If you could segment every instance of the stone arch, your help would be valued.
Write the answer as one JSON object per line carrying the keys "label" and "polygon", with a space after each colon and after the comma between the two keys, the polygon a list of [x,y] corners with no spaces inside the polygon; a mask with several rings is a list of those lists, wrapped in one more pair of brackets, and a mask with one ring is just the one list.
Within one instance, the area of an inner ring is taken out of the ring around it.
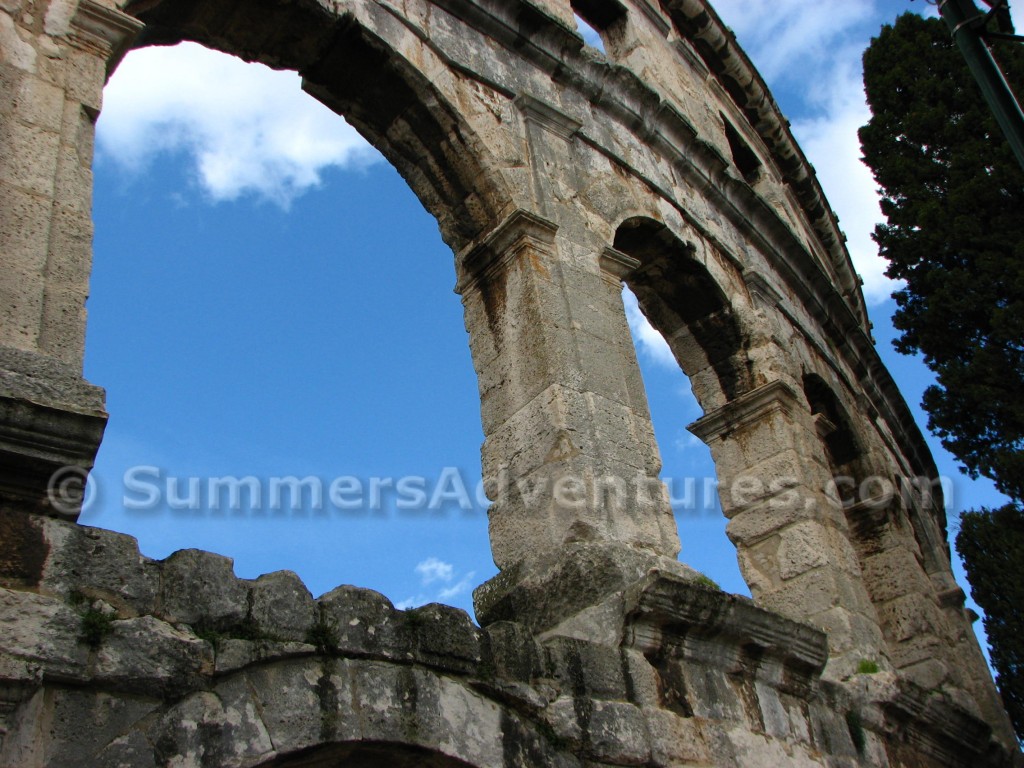
{"label": "stone arch", "polygon": [[830,386],[817,374],[810,373],[803,376],[802,381],[804,394],[815,420],[816,429],[825,446],[827,459],[834,475],[864,475],[863,469],[859,465],[864,452],[860,441],[852,429],[849,416]]}
{"label": "stone arch", "polygon": [[292,754],[279,756],[254,768],[314,768],[337,765],[347,768],[477,768],[472,764],[439,752],[416,746],[383,742],[355,741],[321,745]]}
{"label": "stone arch", "polygon": [[615,231],[614,248],[635,261],[635,267],[625,275],[625,282],[637,297],[641,308],[652,324],[665,338],[684,372],[694,381],[695,395],[705,410],[734,399],[752,388],[753,379],[750,362],[745,353],[750,342],[724,291],[704,264],[695,257],[695,246],[680,239],[664,224],[650,218],[637,216],[624,220]]}
{"label": "stone arch", "polygon": [[258,0],[241,11],[235,3],[219,0],[199,4],[174,0],[129,0],[124,8],[145,24],[134,46],[166,45],[188,40],[251,61],[258,61],[274,68],[296,70],[303,79],[303,89],[342,116],[394,165],[426,208],[437,219],[445,242],[456,251],[496,224],[510,205],[510,194],[488,150],[463,116],[423,69],[402,55],[413,33],[398,33],[397,39],[386,39],[374,28],[382,19],[359,19],[354,12],[332,12],[313,2],[290,3],[277,0]]}

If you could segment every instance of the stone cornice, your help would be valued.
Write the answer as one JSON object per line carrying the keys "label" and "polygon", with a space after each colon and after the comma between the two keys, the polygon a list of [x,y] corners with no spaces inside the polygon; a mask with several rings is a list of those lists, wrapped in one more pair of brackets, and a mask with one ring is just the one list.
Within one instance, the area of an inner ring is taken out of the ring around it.
{"label": "stone cornice", "polygon": [[[761,76],[707,0],[661,0],[661,5],[671,16],[682,34],[696,43],[695,49],[729,94],[748,115],[757,115],[749,122],[768,148],[787,182],[793,189],[820,239],[845,277],[854,279],[855,271],[836,218],[826,200],[813,168],[795,140],[785,119]],[[844,297],[859,315],[866,317],[866,310],[860,298],[856,278],[844,287]]]}
{"label": "stone cornice", "polygon": [[71,23],[72,37],[80,46],[98,51],[106,56],[108,76],[115,68],[144,24],[134,17],[108,7],[92,0],[80,0],[79,4]]}
{"label": "stone cornice", "polygon": [[557,228],[555,224],[534,213],[518,208],[496,227],[465,250],[458,259],[460,276],[456,290],[460,294],[467,288],[484,279],[517,258],[526,251],[543,254],[549,254],[554,247],[554,239]]}
{"label": "stone cornice", "polygon": [[829,656],[825,634],[811,627],[766,611],[743,599],[712,588],[697,585],[661,571],[652,571],[646,578],[626,590],[624,598],[627,627],[625,645],[645,650],[674,645],[691,640],[707,640],[716,643],[717,659],[728,659],[728,654],[719,653],[722,645],[733,646],[739,654],[757,648],[761,662],[773,660],[792,673],[802,674],[804,685],[811,686],[820,675]]}
{"label": "stone cornice", "polygon": [[582,124],[542,101],[526,93],[515,98],[515,103],[526,119],[535,122],[561,138],[568,140],[581,128]]}
{"label": "stone cornice", "polygon": [[778,412],[790,413],[799,401],[799,397],[789,385],[782,381],[773,381],[743,395],[692,423],[686,429],[706,443],[726,437],[733,432],[740,431],[771,413]]}
{"label": "stone cornice", "polygon": [[611,247],[607,247],[599,257],[599,261],[603,276],[611,282],[620,283],[627,279],[630,274],[640,267],[640,260]]}

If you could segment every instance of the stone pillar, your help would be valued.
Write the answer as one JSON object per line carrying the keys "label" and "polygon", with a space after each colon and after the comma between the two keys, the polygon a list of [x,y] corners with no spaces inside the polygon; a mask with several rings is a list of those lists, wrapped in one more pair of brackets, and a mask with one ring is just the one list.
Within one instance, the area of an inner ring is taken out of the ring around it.
{"label": "stone pillar", "polygon": [[773,381],[739,397],[691,425],[690,430],[709,445],[718,469],[722,508],[729,521],[727,533],[736,546],[741,570],[758,605],[826,631],[830,648],[829,675],[841,678],[855,671],[860,660],[871,660],[886,668],[885,646],[874,610],[864,586],[841,506],[827,494],[831,477],[812,416],[795,391],[783,381]]}
{"label": "stone pillar", "polygon": [[105,422],[102,391],[81,380],[92,234],[91,211],[93,135],[107,73],[141,25],[135,19],[91,0],[55,0],[48,4],[11,0],[0,5],[0,499],[16,507],[76,518],[78,511],[74,481],[58,490],[62,497],[55,506],[46,487],[55,469],[69,465],[80,470],[79,481],[93,461]]}
{"label": "stone pillar", "polygon": [[[902,494],[901,499],[908,502],[904,514],[890,518],[899,521],[903,530],[880,538],[863,565],[865,576],[883,622],[898,644],[892,653],[893,660],[903,674],[924,687],[941,688],[952,693],[958,688],[972,697],[973,702],[959,701],[970,711],[973,703],[1004,744],[1017,744],[1013,730],[972,627],[973,615],[964,607],[966,596],[953,576],[944,528],[945,517],[940,502],[928,488],[933,481],[916,478],[918,493]],[[929,657],[931,635],[943,631],[941,651]],[[915,482],[905,479],[903,489],[915,487]],[[939,680],[943,671],[949,674],[949,680]],[[909,550],[912,560],[905,554]]]}
{"label": "stone pillar", "polygon": [[535,214],[518,210],[460,259],[460,283],[473,359],[479,381],[485,442],[482,450],[484,479],[493,504],[488,515],[494,563],[514,580],[564,557],[569,548],[594,546],[673,562],[680,546],[666,491],[658,478],[661,465],[621,297],[621,284],[614,258],[600,259],[605,268],[588,271],[560,257],[557,226]]}
{"label": "stone pillar", "polygon": [[[502,575],[476,592],[477,615],[484,623],[537,605],[521,586],[528,581],[533,594],[558,595],[566,604],[546,616],[567,615],[640,578],[651,567],[678,568],[679,539],[664,483],[657,479],[660,463],[622,298],[622,286],[614,259],[595,257],[587,264],[571,263],[560,255],[558,227],[538,215],[520,209],[460,257],[460,283],[473,360],[479,383],[484,440],[482,452],[484,481],[493,504],[489,511],[490,546]],[[576,575],[573,589],[552,588],[555,572],[569,567]]]}

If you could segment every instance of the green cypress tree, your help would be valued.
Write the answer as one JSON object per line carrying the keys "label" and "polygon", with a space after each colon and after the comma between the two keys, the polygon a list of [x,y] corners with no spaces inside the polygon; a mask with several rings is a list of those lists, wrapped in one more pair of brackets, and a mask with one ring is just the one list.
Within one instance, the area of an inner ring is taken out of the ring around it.
{"label": "green cypress tree", "polygon": [[[923,395],[930,427],[973,478],[980,474],[992,479],[999,490],[1017,500],[1024,496],[1024,176],[942,21],[905,13],[873,40],[864,57],[865,88],[873,117],[859,132],[865,160],[880,186],[886,224],[877,225],[874,237],[888,263],[887,276],[906,282],[896,294],[895,326],[901,333],[895,345],[903,354],[921,354],[938,379]],[[1024,82],[1024,46],[1005,42],[995,52],[1012,87],[1019,93]]]}
{"label": "green cypress tree", "polygon": [[1024,512],[1014,504],[994,510],[969,511],[962,514],[960,531],[956,538],[956,547],[965,564],[971,586],[972,597],[985,612],[984,625],[989,641],[991,663],[996,672],[996,682],[1018,737],[1024,740],[1024,622],[1021,610],[1024,599]]}
{"label": "green cypress tree", "polygon": [[[942,21],[905,13],[873,40],[864,57],[865,89],[873,117],[859,132],[865,160],[882,190],[881,206],[888,223],[876,226],[874,237],[889,264],[886,275],[905,283],[894,295],[897,305],[893,324],[901,333],[894,346],[904,354],[921,354],[937,380],[926,390],[923,403],[931,428],[972,477],[984,474],[1017,503],[1024,500],[1024,176]],[[1016,503],[997,509],[964,512],[955,545],[964,562],[974,599],[985,612],[985,624],[1000,692],[1019,737],[1024,738],[1024,514]],[[1019,94],[1024,83],[1024,45],[1002,44],[995,53],[1012,88]]]}

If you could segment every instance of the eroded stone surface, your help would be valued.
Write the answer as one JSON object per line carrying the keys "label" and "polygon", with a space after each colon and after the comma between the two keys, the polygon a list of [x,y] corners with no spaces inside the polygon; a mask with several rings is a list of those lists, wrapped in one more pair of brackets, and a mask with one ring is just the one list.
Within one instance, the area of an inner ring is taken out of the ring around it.
{"label": "eroded stone surface", "polygon": [[[973,637],[950,567],[941,494],[870,495],[871,479],[931,482],[937,473],[918,430],[873,347],[864,302],[837,223],[766,87],[705,0],[472,0],[258,0],[0,0],[0,592],[0,761],[5,765],[140,765],[316,765],[344,760],[442,766],[1001,764],[1018,748]],[[492,550],[501,574],[475,593],[482,631],[463,613],[437,605],[402,613],[378,594],[344,586],[315,601],[293,573],[238,580],[227,557],[186,550],[158,563],[141,556],[130,537],[75,526],[82,488],[56,498],[47,485],[56,468],[89,469],[104,427],[103,392],[81,379],[91,240],[91,139],[106,77],[129,45],[163,44],[188,39],[302,74],[304,90],[345,116],[401,171],[452,247],[480,391]],[[733,543],[757,606],[694,584],[697,575],[674,560],[680,548],[620,293],[624,282],[668,342],[706,414],[690,428],[712,448]],[[575,10],[602,32],[605,54],[585,46],[573,26]],[[880,672],[856,675],[865,660]]]}
{"label": "eroded stone surface", "polygon": [[[313,603],[317,617],[307,643],[275,641],[289,633],[293,619],[287,611],[261,617],[257,634],[232,638],[231,631],[253,633],[253,625],[238,625],[221,635],[198,631],[163,609],[169,581],[144,615],[121,618],[138,607],[125,603],[119,611],[98,598],[90,602],[72,594],[47,596],[21,589],[0,591],[0,673],[2,679],[0,766],[78,766],[87,754],[91,766],[287,766],[304,755],[324,760],[391,755],[395,765],[519,767],[611,765],[678,766],[691,765],[748,766],[772,765],[829,766],[898,764],[909,742],[926,765],[1012,765],[1012,757],[991,750],[988,726],[956,702],[903,681],[893,672],[862,675],[843,683],[822,680],[828,649],[824,635],[682,576],[653,572],[628,586],[607,616],[620,627],[612,643],[551,632],[537,636],[521,623],[499,622],[482,631],[462,611],[438,605],[398,612],[380,594],[350,587],[337,588]],[[198,616],[223,615],[223,594],[285,588],[304,604],[300,583],[287,573],[252,582],[225,575],[217,590],[190,593]],[[50,520],[45,529],[65,547],[89,548],[89,537],[69,535],[80,527]],[[187,553],[151,564],[159,571],[178,569]],[[98,633],[88,627],[97,611],[110,619]],[[136,559],[122,547],[125,569]]]}

